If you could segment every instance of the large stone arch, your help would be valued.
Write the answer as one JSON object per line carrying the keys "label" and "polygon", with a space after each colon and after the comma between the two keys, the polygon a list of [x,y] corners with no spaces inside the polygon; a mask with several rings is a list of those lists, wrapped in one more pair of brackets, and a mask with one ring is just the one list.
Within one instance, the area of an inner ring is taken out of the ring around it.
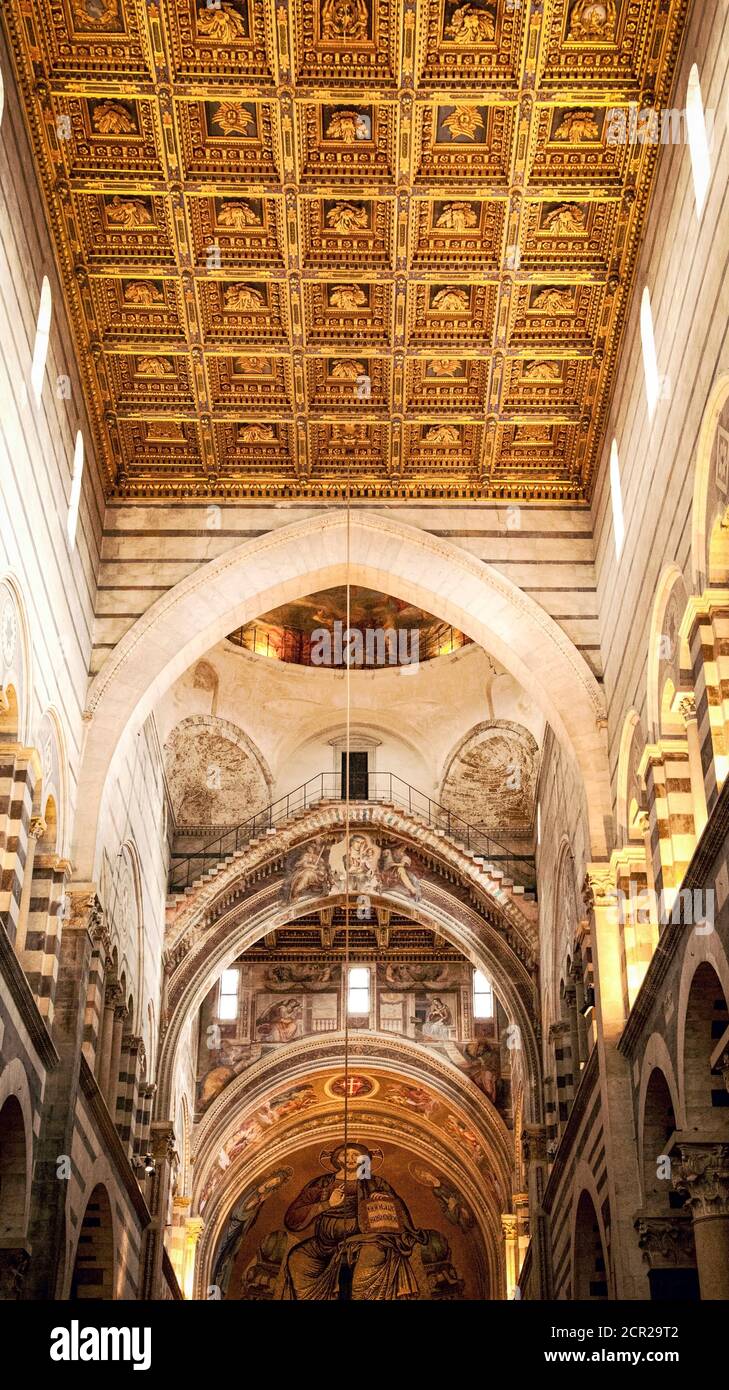
{"label": "large stone arch", "polygon": [[611,812],[603,697],[591,671],[570,640],[542,608],[496,570],[446,541],[388,517],[358,511],[349,521],[346,511],[332,508],[237,547],[197,570],[164,595],[125,634],[91,685],[87,705],[88,728],[77,799],[84,812],[77,820],[74,858],[78,877],[93,878],[98,818],[106,779],[124,736],[140,726],[166,688],[227,633],[269,609],[349,579],[357,584],[386,590],[443,618],[489,650],[523,685],[536,691],[546,719],[581,770],[591,831],[593,858],[605,857]]}
{"label": "large stone arch", "polygon": [[[332,896],[310,896],[293,905],[281,895],[286,860],[292,851],[323,834],[342,832],[344,811],[340,805],[326,805],[254,843],[234,861],[181,900],[179,919],[168,927],[167,948],[168,971],[165,1006],[167,1024],[158,1066],[158,1114],[167,1118],[172,1097],[177,1049],[189,1018],[197,1011],[220,973],[233,959],[300,911],[314,912],[338,900]],[[527,1121],[541,1119],[540,1069],[534,1022],[535,1013],[536,929],[533,903],[520,907],[517,900],[468,855],[412,818],[386,807],[372,806],[349,811],[371,830],[399,839],[433,864],[433,882],[426,885],[420,902],[405,901],[404,897],[372,894],[371,903],[406,911],[413,919],[433,927],[490,978],[508,1016],[517,1025],[528,1080]]]}

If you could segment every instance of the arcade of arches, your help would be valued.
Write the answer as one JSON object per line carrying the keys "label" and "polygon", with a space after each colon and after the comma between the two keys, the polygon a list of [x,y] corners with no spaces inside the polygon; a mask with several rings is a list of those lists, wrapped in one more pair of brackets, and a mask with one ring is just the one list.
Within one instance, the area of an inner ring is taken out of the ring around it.
{"label": "arcade of arches", "polygon": [[[0,781],[0,1297],[9,1300],[723,1300],[729,1293],[729,351],[724,265],[729,244],[727,54],[721,0],[612,5],[581,1],[269,0],[44,3],[2,6],[0,129]],[[614,138],[615,117],[639,110],[677,115],[678,140]]]}

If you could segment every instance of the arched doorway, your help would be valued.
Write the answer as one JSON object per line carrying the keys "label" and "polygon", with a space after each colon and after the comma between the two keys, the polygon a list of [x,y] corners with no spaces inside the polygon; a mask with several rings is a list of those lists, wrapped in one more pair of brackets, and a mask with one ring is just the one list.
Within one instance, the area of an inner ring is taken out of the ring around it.
{"label": "arched doorway", "polygon": [[16,1096],[12,1095],[7,1098],[0,1111],[0,1240],[2,1244],[0,1251],[0,1298],[4,1300],[17,1299],[20,1295],[27,1259],[25,1240],[28,1172],[25,1123],[22,1108]]}
{"label": "arched doorway", "polygon": [[97,1184],[88,1200],[79,1236],[71,1283],[70,1299],[74,1301],[93,1299],[109,1300],[113,1299],[114,1259],[114,1247],[112,1213],[107,1188],[102,1184]]}
{"label": "arched doorway", "polygon": [[723,1118],[716,1113],[726,1107],[729,1096],[720,1076],[712,1073],[712,1056],[729,1023],[729,1015],[726,998],[716,970],[709,962],[705,961],[699,965],[692,979],[686,1010],[683,1055],[683,1071],[687,1128],[699,1129],[708,1136],[723,1138],[724,1126],[718,1129],[716,1121]]}
{"label": "arched doorway", "polygon": [[671,1182],[672,1164],[668,1152],[669,1142],[677,1127],[673,1101],[664,1072],[655,1066],[649,1078],[645,1099],[642,1154],[644,1209],[636,1222],[640,1245],[649,1264],[648,1278],[651,1301],[698,1300],[699,1291],[691,1215],[685,1204],[685,1196],[677,1192]]}
{"label": "arched doorway", "polygon": [[573,1300],[608,1301],[608,1280],[605,1254],[596,1210],[592,1198],[587,1191],[583,1189],[577,1207],[573,1253]]}

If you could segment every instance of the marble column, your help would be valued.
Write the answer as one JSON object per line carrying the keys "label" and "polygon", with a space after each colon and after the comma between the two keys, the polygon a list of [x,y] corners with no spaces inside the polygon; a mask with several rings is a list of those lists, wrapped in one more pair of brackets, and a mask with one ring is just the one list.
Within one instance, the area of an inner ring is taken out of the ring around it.
{"label": "marble column", "polygon": [[673,1184],[676,1190],[684,1195],[692,1215],[697,1267],[702,1300],[729,1301],[729,1143],[679,1140],[677,1147],[679,1159],[673,1162]]}

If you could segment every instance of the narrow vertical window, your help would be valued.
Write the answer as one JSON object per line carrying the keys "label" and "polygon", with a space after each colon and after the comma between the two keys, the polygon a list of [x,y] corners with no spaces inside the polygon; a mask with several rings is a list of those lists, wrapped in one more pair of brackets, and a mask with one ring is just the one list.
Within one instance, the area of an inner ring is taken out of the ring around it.
{"label": "narrow vertical window", "polygon": [[646,396],[648,406],[649,420],[653,419],[660,394],[660,381],[654,331],[653,319],[649,289],[646,285],[642,296],[640,320]]}
{"label": "narrow vertical window", "polygon": [[44,378],[49,342],[52,308],[51,290],[48,278],[44,276],[42,284],[40,301],[38,313],[31,371],[31,383],[36,404],[40,404]]}
{"label": "narrow vertical window", "polygon": [[618,450],[616,440],[613,439],[611,448],[610,465],[610,479],[614,542],[616,559],[620,559],[624,543],[625,531],[620,469]]}
{"label": "narrow vertical window", "polygon": [[475,970],[473,980],[473,1011],[475,1019],[491,1019],[493,1015],[493,993],[491,983],[480,970]]}
{"label": "narrow vertical window", "polygon": [[69,546],[73,548],[75,543],[78,519],[84,461],[84,444],[82,432],[78,431],[76,437],[74,453],[71,489],[67,522],[67,534]]}
{"label": "narrow vertical window", "polygon": [[698,68],[695,63],[690,71],[687,93],[686,116],[695,195],[697,218],[701,218],[707,195],[711,176],[711,163],[707,128]]}
{"label": "narrow vertical window", "polygon": [[368,967],[351,967],[348,973],[348,997],[347,1010],[350,1015],[368,1015],[370,1010],[370,971]]}
{"label": "narrow vertical window", "polygon": [[239,973],[236,968],[223,971],[220,980],[218,1007],[218,1019],[225,1021],[232,1021],[237,1018],[238,1010]]}
{"label": "narrow vertical window", "polygon": [[0,72],[0,121],[1,123],[4,111],[4,83],[1,70]]}

